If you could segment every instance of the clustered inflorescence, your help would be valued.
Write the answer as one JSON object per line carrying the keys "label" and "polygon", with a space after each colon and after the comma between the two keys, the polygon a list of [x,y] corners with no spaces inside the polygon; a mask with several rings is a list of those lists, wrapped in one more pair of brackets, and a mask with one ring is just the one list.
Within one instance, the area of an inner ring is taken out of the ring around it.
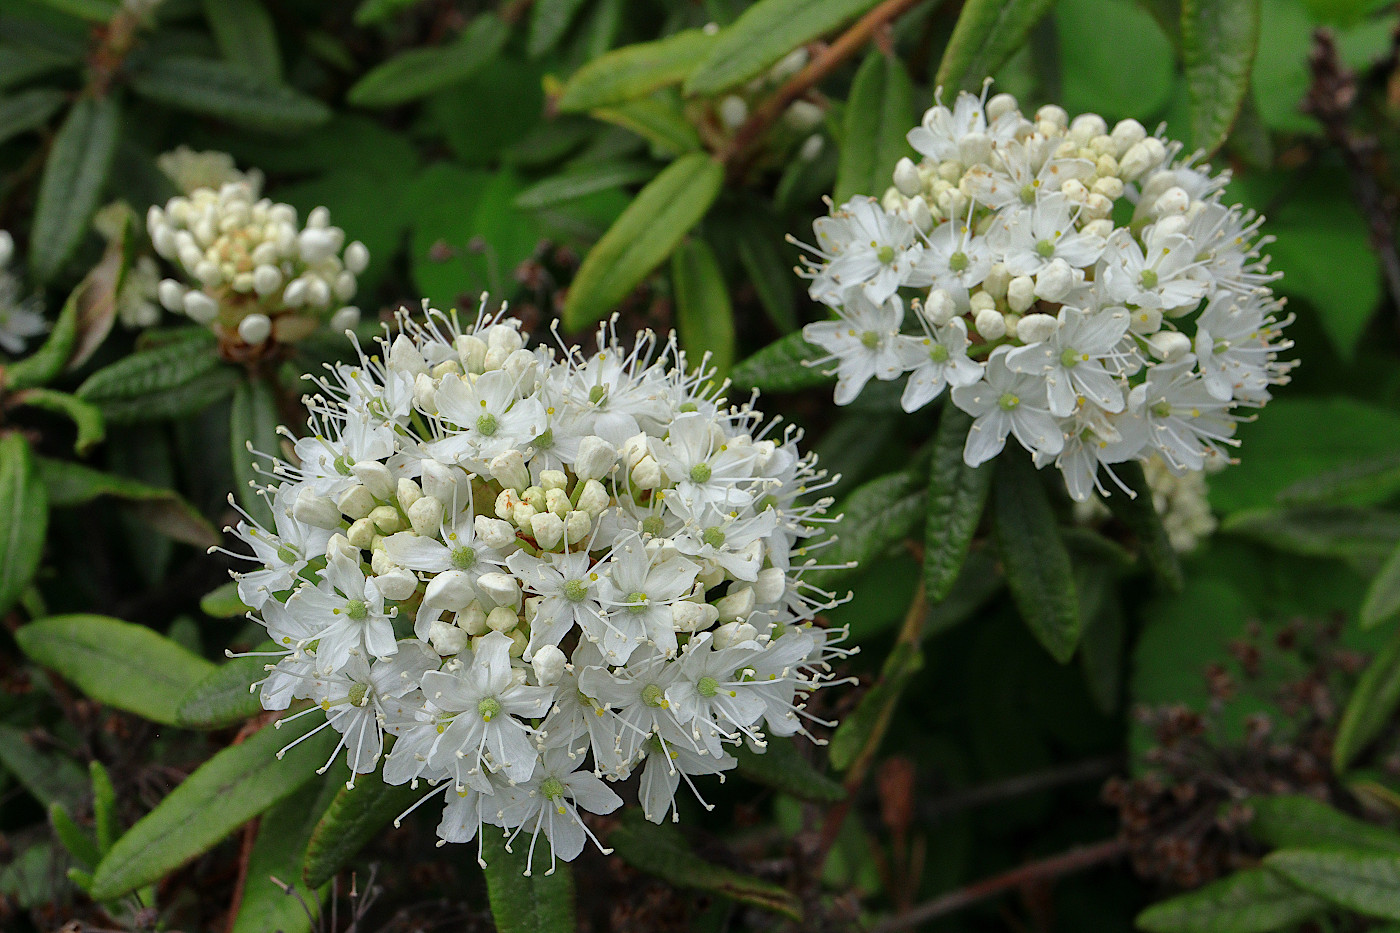
{"label": "clustered inflorescence", "polygon": [[328,324],[332,331],[342,331],[358,323],[360,310],[349,303],[357,292],[356,276],[368,266],[369,252],[359,240],[346,244],[344,231],[330,224],[329,212],[322,206],[310,211],[303,228],[294,207],[259,197],[262,178],[258,172],[238,173],[227,154],[178,151],[164,155],[160,166],[187,192],[147,211],[147,229],[157,253],[177,268],[181,277],[161,280],[157,293],[160,303],[168,310],[214,328],[224,339],[259,348],[270,340],[292,344]]}
{"label": "clustered inflorescence", "polygon": [[25,298],[23,292],[23,284],[20,277],[7,269],[15,253],[13,238],[7,231],[0,230],[0,351],[13,356],[23,353],[29,339],[47,332],[47,324],[42,314],[42,302],[38,297]]}
{"label": "clustered inflorescence", "polygon": [[798,449],[799,430],[778,431],[750,403],[730,405],[703,365],[693,372],[677,347],[645,332],[629,348],[603,327],[595,354],[528,346],[516,319],[480,315],[465,329],[454,315],[429,310],[425,324],[401,319],[400,334],[354,364],[334,366],[309,402],[312,436],[294,442],[298,465],[277,462],[270,495],[275,529],[247,520],[234,529],[264,568],[238,576],[239,591],[279,648],[260,693],[267,710],[307,698],[340,736],[352,775],[375,770],[388,732],[395,740],[381,767],[389,784],[428,782],[446,804],[438,831],[443,841],[469,842],[488,824],[514,834],[548,838],[553,858],[572,860],[589,834],[579,812],[611,813],[622,801],[606,784],[641,770],[639,795],[646,818],[659,822],[673,812],[678,782],[735,767],[734,746],[765,747],[764,735],[805,734],[803,699],[828,679],[838,633],[811,622],[833,599],[800,579],[814,561],[806,555],[830,500],[798,501],[829,482]]}
{"label": "clustered inflorescence", "polygon": [[907,136],[923,161],[900,160],[884,198],[856,197],[817,220],[805,275],[813,298],[833,307],[837,320],[807,325],[803,336],[829,353],[820,363],[835,363],[837,404],[852,402],[870,379],[891,380],[910,374],[901,401],[906,412],[920,409],[950,386],[952,404],[974,418],[963,456],[974,467],[999,454],[1009,434],[1034,455],[1037,466],[1056,465],[1076,501],[1104,489],[1098,467],[1159,455],[1174,474],[1198,470],[1232,444],[1239,407],[1260,407],[1292,367],[1276,357],[1292,343],[1281,337],[1283,302],[1274,298],[1256,214],[1221,202],[1228,173],[1214,174],[1196,158],[1180,158],[1181,144],[1150,135],[1133,119],[1110,127],[1095,113],[1070,118],[1056,105],[1023,117],[1013,96],[961,93],[952,109],[938,103]]}

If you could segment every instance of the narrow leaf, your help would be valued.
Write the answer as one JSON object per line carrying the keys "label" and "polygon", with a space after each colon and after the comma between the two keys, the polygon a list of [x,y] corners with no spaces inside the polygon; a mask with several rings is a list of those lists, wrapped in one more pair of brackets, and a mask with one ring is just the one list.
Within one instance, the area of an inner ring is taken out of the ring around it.
{"label": "narrow leaf", "polygon": [[538,58],[553,50],[567,33],[569,25],[586,0],[536,0],[533,6],[527,42],[527,54],[532,58]]}
{"label": "narrow leaf", "polygon": [[76,391],[79,397],[97,406],[111,423],[124,423],[190,414],[230,394],[237,380],[236,372],[221,365],[213,347],[202,339],[189,339],[163,344],[131,354],[91,375]]}
{"label": "narrow leaf", "polygon": [[212,618],[223,619],[241,617],[251,608],[244,604],[239,597],[236,581],[229,581],[203,596],[200,601],[200,611]]}
{"label": "narrow leaf", "polygon": [[27,791],[46,807],[58,802],[73,811],[83,802],[85,777],[82,769],[68,757],[53,751],[36,748],[22,730],[0,723],[0,767],[12,774]]}
{"label": "narrow leaf", "polygon": [[347,100],[352,104],[365,107],[390,107],[413,101],[461,83],[472,77],[497,55],[510,34],[508,28],[497,16],[486,14],[476,18],[462,35],[449,45],[438,47],[410,49],[380,64],[359,80],[347,93]]}
{"label": "narrow leaf", "polygon": [[103,854],[109,851],[116,840],[120,831],[115,790],[106,767],[99,760],[94,760],[89,763],[89,778],[93,793],[92,803],[97,843]]}
{"label": "narrow leaf", "polygon": [[834,376],[813,363],[828,356],[827,352],[805,340],[800,332],[794,332],[783,337],[736,365],[730,376],[735,384],[744,388],[757,388],[764,392],[790,392],[830,384]]}
{"label": "narrow leaf", "polygon": [[45,618],[22,627],[14,634],[19,645],[30,659],[57,672],[93,699],[165,724],[176,724],[180,701],[189,688],[215,670],[214,665],[173,641],[148,628],[112,618],[95,615],[68,615]]}
{"label": "narrow leaf", "polygon": [[585,258],[567,294],[563,315],[565,329],[578,331],[603,318],[659,264],[668,257],[682,237],[701,219],[717,196],[723,179],[723,167],[703,152],[680,157],[650,182],[639,194]]}
{"label": "narrow leaf", "polygon": [[[301,863],[310,833],[333,796],[338,782],[309,782],[296,793],[280,801],[262,817],[248,863],[244,894],[231,933],[306,933],[320,926],[318,914],[324,892],[299,881]],[[278,882],[291,887],[285,890]]]}
{"label": "narrow leaf", "polygon": [[653,156],[658,158],[671,157],[697,152],[701,147],[699,135],[687,117],[678,94],[669,88],[648,97],[608,107],[596,108],[589,113],[593,118],[622,127],[640,136],[650,144]]}
{"label": "narrow leaf", "polygon": [[62,91],[50,88],[36,88],[0,98],[0,144],[20,134],[40,128],[57,112],[67,98]]}
{"label": "narrow leaf", "polygon": [[1149,933],[1266,933],[1299,923],[1323,911],[1327,905],[1325,901],[1296,887],[1268,868],[1255,868],[1241,871],[1196,890],[1157,904],[1142,912],[1136,919],[1136,927]]}
{"label": "narrow leaf", "polygon": [[630,44],[587,62],[565,84],[556,105],[561,113],[582,112],[623,103],[644,97],[661,88],[680,83],[710,53],[719,37],[696,29],[678,32],[652,42]]}
{"label": "narrow leaf", "polygon": [[327,122],[332,112],[321,102],[284,85],[267,83],[221,61],[181,56],[158,58],[131,75],[131,85],[138,94],[161,104],[226,121],[241,127],[270,132],[294,132],[311,128]]}
{"label": "narrow leaf", "polygon": [[734,245],[747,277],[770,319],[779,332],[786,334],[798,330],[799,322],[795,309],[797,302],[791,267],[780,249],[781,238],[767,229],[766,225],[741,223],[735,235]]}
{"label": "narrow leaf", "polygon": [[1185,583],[1179,557],[1155,508],[1152,491],[1148,485],[1141,464],[1135,460],[1114,467],[1120,480],[1134,492],[1136,497],[1117,491],[1106,499],[1111,511],[1134,532],[1147,563],[1162,582],[1173,591],[1179,591]]}
{"label": "narrow leaf", "polygon": [[1254,815],[1248,827],[1251,833],[1267,845],[1279,849],[1333,846],[1400,854],[1400,834],[1390,829],[1367,823],[1343,813],[1313,798],[1302,795],[1278,795],[1252,798],[1247,802]]}
{"label": "narrow leaf", "polygon": [[[837,527],[835,542],[817,552],[823,565],[830,565],[831,569],[807,572],[804,577],[808,582],[824,587],[831,585],[831,581],[880,556],[915,530],[925,510],[927,493],[922,478],[908,470],[883,476],[861,485],[842,502],[839,511],[845,516]],[[806,558],[807,548],[794,550],[794,564]]]}
{"label": "narrow leaf", "polygon": [[650,179],[655,173],[651,167],[630,162],[588,162],[548,177],[524,190],[515,197],[514,204],[518,209],[535,210],[579,198],[600,191],[609,190]]}
{"label": "narrow leaf", "polygon": [[70,394],[53,390],[35,388],[16,394],[13,399],[20,403],[62,415],[72,421],[77,430],[74,446],[75,452],[80,456],[84,455],[105,438],[105,425],[101,412],[94,406]]}
{"label": "narrow leaf", "polygon": [[243,508],[255,517],[271,520],[272,515],[266,498],[255,493],[255,485],[260,477],[256,467],[268,468],[268,462],[263,455],[276,455],[279,449],[278,426],[280,422],[274,390],[270,380],[244,377],[235,383],[230,415],[230,443],[236,495]]}
{"label": "narrow leaf", "polygon": [[1333,770],[1340,774],[1346,770],[1361,751],[1385,729],[1400,702],[1400,630],[1398,630],[1372,660],[1360,678],[1343,711],[1332,752]]}
{"label": "narrow leaf", "polygon": [[[619,857],[638,870],[658,877],[674,885],[701,890],[780,914],[798,922],[802,919],[801,905],[793,894],[774,884],[710,863],[691,851],[677,830],[669,825],[654,825],[644,820],[636,810],[629,810],[620,826],[608,838]],[[493,910],[497,901],[492,897]]]}
{"label": "narrow leaf", "polygon": [[1054,0],[969,0],[964,3],[938,69],[934,85],[947,89],[950,94],[960,89],[977,91],[985,78],[993,74],[1025,43],[1031,31],[1053,5]]}
{"label": "narrow leaf", "polygon": [[[252,685],[262,681],[267,675],[265,657],[233,658],[222,665],[215,666],[188,687],[178,700],[176,711],[176,724],[186,728],[203,729],[222,728],[245,721],[260,712],[262,708],[258,693],[251,689]],[[266,651],[275,646],[268,641],[256,651]]]}
{"label": "narrow leaf", "polygon": [[1295,885],[1332,903],[1371,916],[1400,921],[1400,855],[1318,849],[1295,849],[1276,852],[1266,858],[1265,865],[1277,871]]}
{"label": "narrow leaf", "polygon": [[761,0],[748,8],[730,25],[721,31],[711,52],[687,80],[684,89],[687,96],[713,96],[756,77],[796,48],[837,28],[876,5],[877,0]]}
{"label": "narrow leaf", "polygon": [[746,745],[741,745],[734,754],[738,760],[737,772],[755,782],[801,799],[821,803],[832,803],[845,799],[847,795],[842,785],[820,771],[799,753],[794,738],[771,736],[763,753],[754,752]]}
{"label": "narrow leaf", "polygon": [[876,685],[863,696],[854,711],[843,720],[832,737],[829,747],[829,759],[833,767],[844,771],[854,762],[871,737],[892,714],[895,706],[910,678],[923,667],[923,657],[918,647],[899,641],[885,661]]}
{"label": "narrow leaf", "polygon": [[686,352],[692,365],[698,364],[704,354],[709,353],[709,365],[714,367],[716,380],[724,380],[733,364],[735,340],[733,314],[726,284],[712,249],[701,239],[690,239],[680,245],[672,256],[672,281],[676,304],[676,321],[682,347]]}
{"label": "narrow leaf", "polygon": [[569,863],[559,863],[552,875],[540,869],[529,876],[525,875],[529,842],[522,837],[517,841],[514,852],[507,850],[503,835],[493,829],[483,828],[482,855],[487,864],[485,871],[492,918],[499,933],[571,933],[575,930],[573,874]]}
{"label": "narrow leaf", "polygon": [[1363,628],[1370,628],[1400,613],[1400,545],[1398,545],[1372,580],[1368,588],[1360,613],[1360,621]]}
{"label": "narrow leaf", "polygon": [[95,840],[73,820],[67,809],[60,802],[54,802],[49,805],[48,811],[50,824],[59,840],[80,866],[90,869],[96,865],[101,857],[101,852]]}
{"label": "narrow leaf", "polygon": [[945,405],[933,443],[933,453],[929,476],[923,569],[927,594],[931,602],[940,602],[950,593],[958,578],[983,512],[994,471],[992,466],[969,467],[963,459],[963,448],[973,419],[953,405]]}
{"label": "narrow leaf", "polygon": [[73,254],[84,237],[111,167],[120,129],[120,112],[117,102],[111,98],[82,97],[73,105],[58,132],[46,162],[37,197],[30,246],[31,269],[39,281],[46,282],[55,277]]}
{"label": "narrow leaf", "polygon": [[215,527],[190,504],[173,491],[151,486],[128,478],[105,473],[73,462],[39,458],[39,473],[53,507],[74,507],[90,502],[99,496],[108,495],[124,501],[128,510],[157,530],[177,541],[204,548],[218,544],[221,539]]}
{"label": "narrow leaf", "polygon": [[1182,0],[1181,19],[1182,52],[1190,104],[1192,146],[1213,154],[1223,143],[1245,100],[1259,37],[1260,21],[1260,0]]}
{"label": "narrow leaf", "polygon": [[856,195],[880,196],[889,186],[893,169],[900,157],[913,153],[905,137],[913,121],[913,84],[901,61],[895,56],[875,50],[868,54],[855,76],[844,114],[845,137],[840,153],[834,199],[840,205]]}
{"label": "narrow leaf", "polygon": [[208,850],[248,820],[294,792],[313,777],[335,743],[337,735],[328,729],[288,750],[284,758],[277,759],[277,752],[315,727],[314,719],[305,716],[280,730],[268,726],[241,744],[224,749],[208,760],[117,841],[95,871],[91,895],[98,901],[111,899],[159,879],[188,860]]}
{"label": "narrow leaf", "polygon": [[1400,515],[1375,509],[1319,506],[1300,506],[1283,509],[1253,509],[1234,513],[1222,522],[1221,529],[1285,552],[1314,557],[1338,558],[1366,563],[1374,562],[1373,570],[1387,559],[1400,540]]}
{"label": "narrow leaf", "polygon": [[203,10],[223,59],[233,66],[259,81],[269,85],[278,85],[282,79],[282,67],[273,20],[264,6],[257,0],[203,0]]}
{"label": "narrow leaf", "polygon": [[1065,663],[1073,656],[1082,628],[1070,561],[1043,484],[1028,458],[1008,451],[997,462],[992,513],[997,542],[1013,598],[1033,634],[1057,661]]}
{"label": "narrow leaf", "polygon": [[354,788],[341,787],[311,832],[306,847],[301,873],[306,884],[311,887],[319,887],[329,881],[349,864],[365,845],[381,834],[392,821],[426,793],[422,787],[414,789],[408,785],[388,785],[383,782],[378,770],[368,774],[357,776]]}
{"label": "narrow leaf", "polygon": [[13,432],[0,437],[0,615],[7,613],[30,583],[38,569],[46,536],[48,517],[48,496],[46,487],[39,477],[35,459],[28,442],[20,432]]}

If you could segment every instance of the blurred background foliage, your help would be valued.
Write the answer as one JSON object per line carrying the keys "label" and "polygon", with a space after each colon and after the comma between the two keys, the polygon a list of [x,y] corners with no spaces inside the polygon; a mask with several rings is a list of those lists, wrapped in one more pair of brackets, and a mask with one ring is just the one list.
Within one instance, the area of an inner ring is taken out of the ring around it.
{"label": "blurred background foliage", "polygon": [[[177,145],[224,151],[266,175],[265,193],[306,213],[321,205],[372,257],[358,284],[366,338],[401,305],[473,308],[484,289],[542,332],[554,322],[573,340],[617,308],[623,328],[672,328],[741,384],[788,390],[764,403],[802,425],[840,484],[862,569],[823,581],[858,595],[831,615],[862,648],[849,670],[875,689],[818,696],[816,705],[862,729],[830,749],[848,797],[830,780],[795,792],[736,779],[715,792],[716,812],[688,814],[683,836],[599,821],[619,855],[579,861],[579,921],[587,929],[1132,930],[1367,930],[1400,920],[1400,728],[1400,263],[1393,243],[1400,119],[1395,5],[1375,0],[1013,0],[1009,3],[847,0],[513,0],[499,4],[427,0],[165,0],[147,11],[105,0],[6,0],[0,7],[0,214],[49,309],[70,307],[33,363],[7,366],[0,492],[7,548],[0,598],[8,612],[0,657],[0,926],[51,931],[67,921],[136,929],[490,929],[479,871],[411,822],[338,859],[339,881],[283,895],[261,879],[294,872],[330,801],[314,782],[275,804],[260,835],[255,821],[134,896],[93,904],[90,874],[121,832],[240,731],[175,729],[185,692],[225,650],[257,643],[221,586],[231,563],[203,551],[231,515],[224,498],[253,475],[244,440],[275,446],[272,424],[297,421],[298,374],[348,349],[329,336],[256,366],[217,361],[210,340],[170,327],[136,331],[113,325],[123,271],[148,250],[139,219],[176,192],[154,159]],[[1132,522],[1110,518],[1082,535],[1059,498],[1083,636],[1071,664],[1058,664],[1023,625],[987,533],[975,535],[966,567],[944,601],[923,600],[919,552],[932,412],[911,418],[877,390],[836,414],[810,371],[774,365],[815,312],[791,270],[825,196],[880,195],[936,85],[977,88],[985,71],[1029,108],[1053,102],[1215,147],[1189,63],[1234,54],[1243,101],[1214,162],[1233,167],[1232,198],[1264,213],[1302,367],[1257,422],[1241,426],[1242,462],[1207,480],[1219,531],[1183,558],[1178,588]],[[97,626],[18,637],[27,619],[93,610],[163,636],[160,670],[130,670],[115,657],[147,635]],[[159,384],[83,401],[91,373],[175,339],[177,364]],[[132,230],[109,243],[90,226],[97,208],[120,198],[135,210]],[[87,675],[57,677],[81,642]],[[783,337],[779,355],[741,362]]]}

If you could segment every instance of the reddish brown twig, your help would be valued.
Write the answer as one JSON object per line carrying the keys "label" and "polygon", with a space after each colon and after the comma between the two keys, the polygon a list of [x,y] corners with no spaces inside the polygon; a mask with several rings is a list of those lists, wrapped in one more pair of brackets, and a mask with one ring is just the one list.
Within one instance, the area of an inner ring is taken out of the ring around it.
{"label": "reddish brown twig", "polygon": [[1030,863],[945,894],[874,926],[870,933],[894,933],[961,910],[1001,894],[1039,882],[1061,877],[1116,860],[1126,854],[1126,842],[1114,838]]}
{"label": "reddish brown twig", "polygon": [[245,891],[252,852],[261,818],[254,818],[244,825],[238,862],[238,869],[226,925],[226,933],[232,933],[236,923]]}
{"label": "reddish brown twig", "polygon": [[919,0],[885,0],[865,15],[810,61],[808,65],[791,78],[757,108],[739,128],[726,146],[715,155],[717,160],[730,166],[732,172],[742,168],[742,163],[752,147],[782,115],[788,106],[820,82],[869,41],[879,28],[892,21],[913,6]]}

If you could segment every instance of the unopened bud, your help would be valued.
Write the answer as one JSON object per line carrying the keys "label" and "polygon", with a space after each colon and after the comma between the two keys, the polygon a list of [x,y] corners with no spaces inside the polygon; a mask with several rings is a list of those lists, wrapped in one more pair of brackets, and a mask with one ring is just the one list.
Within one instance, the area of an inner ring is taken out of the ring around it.
{"label": "unopened bud", "polygon": [[431,605],[441,610],[460,612],[473,602],[477,597],[469,575],[462,570],[447,570],[436,575],[428,582],[423,599],[424,605]]}
{"label": "unopened bud", "polygon": [[522,601],[520,585],[514,577],[508,574],[497,572],[481,574],[477,581],[476,588],[481,595],[490,600],[497,606],[502,606],[518,611]]}
{"label": "unopened bud", "polygon": [[356,548],[367,549],[371,547],[374,538],[378,532],[373,522],[368,518],[361,517],[352,523],[346,535],[346,540]]}
{"label": "unopened bud", "polygon": [[[397,600],[405,600],[412,596],[416,590],[418,585],[417,577],[409,570],[397,567],[379,574],[374,577],[378,590],[386,599]],[[381,550],[375,550],[372,556],[372,560],[387,552]]]}
{"label": "unopened bud", "polygon": [[576,510],[568,512],[564,519],[565,531],[565,539],[568,545],[574,545],[585,539],[592,529],[592,517],[588,512]]}
{"label": "unopened bud", "polygon": [[211,297],[201,291],[191,290],[183,295],[182,304],[185,314],[192,320],[201,324],[209,324],[217,318],[219,310],[218,303]]}
{"label": "unopened bud", "polygon": [[339,529],[342,523],[341,512],[329,497],[313,494],[309,488],[304,487],[299,491],[292,508],[293,517],[298,521],[315,527],[330,530]]}
{"label": "unopened bud", "polygon": [[672,605],[672,617],[674,629],[679,632],[696,632],[705,630],[715,623],[718,617],[718,610],[709,604],[693,602],[688,600],[679,600]]}
{"label": "unopened bud", "polygon": [[432,621],[429,630],[428,639],[434,649],[439,655],[444,657],[458,654],[466,648],[468,641],[468,634],[457,626],[438,619]]}
{"label": "unopened bud", "polygon": [[522,451],[516,449],[511,449],[493,458],[488,465],[493,478],[505,488],[523,490],[530,485],[530,474],[524,463]]}
{"label": "unopened bud", "polygon": [[1065,260],[1056,258],[1037,273],[1035,294],[1040,298],[1052,302],[1059,302],[1068,295],[1075,282],[1073,270]]}
{"label": "unopened bud", "polygon": [[513,609],[502,606],[498,606],[487,613],[486,622],[488,629],[498,632],[511,632],[520,624],[517,614]]}
{"label": "unopened bud", "polygon": [[1189,338],[1176,331],[1162,330],[1148,338],[1148,342],[1152,348],[1155,355],[1165,362],[1171,362],[1181,358],[1190,352],[1192,346]]}
{"label": "unopened bud", "polygon": [[1006,294],[1007,305],[1013,311],[1019,313],[1028,310],[1035,301],[1035,281],[1029,276],[1021,275],[1013,278],[1009,281]]}
{"label": "unopened bud", "polygon": [[[565,522],[561,516],[552,512],[546,511],[534,515],[531,520],[530,529],[539,548],[543,550],[553,550],[563,541],[565,532]],[[550,492],[558,492],[556,489]]]}
{"label": "unopened bud", "polygon": [[397,484],[391,472],[385,464],[376,460],[362,460],[350,467],[351,471],[377,500],[389,500],[394,497]]}
{"label": "unopened bud", "polygon": [[924,306],[925,314],[930,323],[939,326],[949,323],[957,314],[956,304],[951,294],[946,289],[932,289],[929,294],[927,301]]}
{"label": "unopened bud", "polygon": [[399,531],[404,530],[406,524],[402,515],[396,507],[389,505],[382,505],[375,508],[369,513],[368,518],[382,534],[392,534]]}
{"label": "unopened bud", "polygon": [[781,568],[771,567],[760,571],[753,585],[756,603],[765,605],[777,602],[786,590],[787,582],[786,574]]}
{"label": "unopened bud", "polygon": [[979,310],[974,319],[974,325],[979,335],[988,341],[999,339],[1006,334],[1007,327],[1003,315],[994,309],[994,308]]}
{"label": "unopened bud", "polygon": [[368,515],[377,505],[372,494],[366,487],[357,484],[342,492],[335,503],[342,513],[352,519],[361,519]]}
{"label": "unopened bud", "polygon": [[516,542],[516,531],[509,522],[490,518],[484,515],[477,515],[474,519],[473,527],[476,537],[489,547],[497,549],[505,548]]}
{"label": "unopened bud", "polygon": [[746,642],[755,640],[757,636],[757,630],[751,625],[745,622],[731,621],[716,629],[713,636],[713,645],[715,649],[722,650]]}
{"label": "unopened bud", "polygon": [[741,620],[749,615],[753,610],[756,604],[755,594],[752,587],[745,586],[724,596],[714,604],[719,612],[718,618],[725,621]]}
{"label": "unopened bud", "polygon": [[464,478],[461,470],[436,460],[422,460],[421,465],[422,493],[434,497],[445,503],[454,503],[458,490],[459,478]]}
{"label": "unopened bud", "polygon": [[538,683],[543,686],[551,686],[557,683],[564,673],[567,659],[563,652],[557,647],[553,645],[544,645],[534,651],[531,662]]}
{"label": "unopened bud", "polygon": [[578,455],[574,465],[575,475],[581,480],[598,480],[606,476],[617,462],[618,450],[601,437],[586,435],[580,441]]}
{"label": "unopened bud", "polygon": [[489,629],[487,625],[487,613],[478,605],[472,605],[458,613],[457,623],[470,636],[483,636]]}
{"label": "unopened bud", "polygon": [[916,166],[912,160],[907,157],[902,157],[896,164],[893,174],[894,184],[901,194],[908,198],[912,198],[921,193],[923,188],[923,183]]}
{"label": "unopened bud", "polygon": [[632,470],[631,476],[633,484],[640,489],[654,489],[662,486],[662,478],[660,466],[655,459],[648,455],[640,460]]}
{"label": "unopened bud", "polygon": [[1055,317],[1041,313],[1025,315],[1017,325],[1017,336],[1020,341],[1026,344],[1037,344],[1048,340],[1058,330],[1058,323]]}
{"label": "unopened bud", "polygon": [[444,513],[444,505],[441,500],[430,496],[423,496],[417,500],[406,510],[409,522],[416,533],[425,537],[435,537],[441,532]]}

